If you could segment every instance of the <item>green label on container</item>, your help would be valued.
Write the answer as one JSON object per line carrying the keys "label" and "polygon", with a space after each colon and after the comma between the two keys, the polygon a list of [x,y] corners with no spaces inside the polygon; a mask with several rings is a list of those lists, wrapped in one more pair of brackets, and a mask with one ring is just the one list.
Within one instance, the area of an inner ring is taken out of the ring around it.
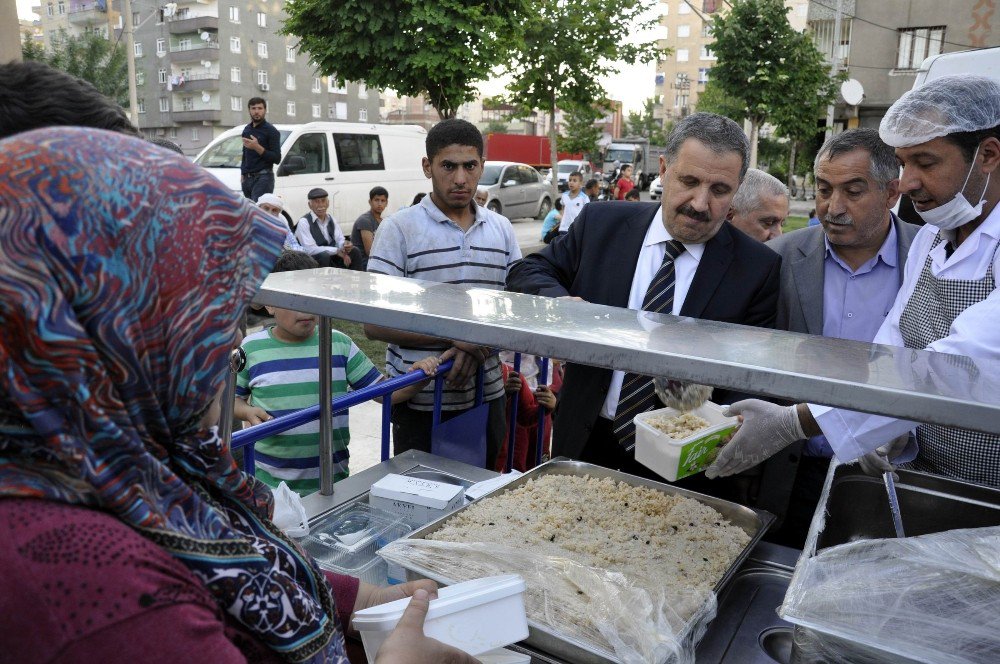
{"label": "green label on container", "polygon": [[717,456],[716,449],[723,440],[735,430],[735,425],[690,442],[682,447],[679,461],[677,479],[689,476],[702,471],[710,465]]}

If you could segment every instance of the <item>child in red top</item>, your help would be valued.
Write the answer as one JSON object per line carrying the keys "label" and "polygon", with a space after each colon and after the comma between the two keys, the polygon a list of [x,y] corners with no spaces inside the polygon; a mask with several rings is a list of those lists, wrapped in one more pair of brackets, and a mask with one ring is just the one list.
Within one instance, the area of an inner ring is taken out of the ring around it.
{"label": "child in red top", "polygon": [[614,186],[613,196],[614,200],[625,200],[625,195],[636,186],[632,181],[632,173],[633,169],[632,165],[626,165],[622,167],[620,175]]}
{"label": "child in red top", "polygon": [[[535,467],[536,447],[538,436],[539,407],[545,408],[546,414],[544,422],[543,453],[547,452],[551,433],[551,415],[557,404],[556,394],[561,384],[561,374],[553,361],[551,369],[551,386],[540,385],[532,392],[531,381],[536,371],[525,371],[525,378],[515,372],[507,362],[501,362],[508,403],[507,413],[512,412],[512,400],[518,398],[518,408],[514,442],[513,469],[523,472]],[[501,472],[505,470],[509,437],[509,429],[496,460],[495,469]],[[524,354],[522,358],[522,366],[534,366],[535,356]]]}

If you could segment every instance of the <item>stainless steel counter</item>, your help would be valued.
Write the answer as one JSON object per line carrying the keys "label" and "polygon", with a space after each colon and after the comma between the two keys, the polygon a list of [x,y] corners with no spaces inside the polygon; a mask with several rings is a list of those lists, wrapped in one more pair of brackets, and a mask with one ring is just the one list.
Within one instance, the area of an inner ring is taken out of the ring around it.
{"label": "stainless steel counter", "polygon": [[622,309],[573,301],[326,268],[269,275],[254,302],[568,360],[574,362],[694,381],[768,396],[811,402],[1000,434],[1000,362],[977,362],[955,356]]}

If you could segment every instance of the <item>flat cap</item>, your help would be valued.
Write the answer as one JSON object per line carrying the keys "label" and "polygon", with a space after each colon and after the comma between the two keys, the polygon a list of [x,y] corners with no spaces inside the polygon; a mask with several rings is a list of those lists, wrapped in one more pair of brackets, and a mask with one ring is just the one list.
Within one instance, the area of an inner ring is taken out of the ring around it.
{"label": "flat cap", "polygon": [[328,192],[322,188],[313,188],[308,192],[307,197],[310,200],[327,197],[329,196]]}

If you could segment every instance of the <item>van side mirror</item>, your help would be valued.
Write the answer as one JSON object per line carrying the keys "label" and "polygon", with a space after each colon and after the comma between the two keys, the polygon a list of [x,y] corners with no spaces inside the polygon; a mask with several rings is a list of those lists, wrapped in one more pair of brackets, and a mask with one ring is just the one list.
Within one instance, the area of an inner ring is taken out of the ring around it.
{"label": "van side mirror", "polygon": [[305,158],[301,156],[288,156],[278,169],[277,175],[280,176],[294,174],[306,170],[306,165]]}

